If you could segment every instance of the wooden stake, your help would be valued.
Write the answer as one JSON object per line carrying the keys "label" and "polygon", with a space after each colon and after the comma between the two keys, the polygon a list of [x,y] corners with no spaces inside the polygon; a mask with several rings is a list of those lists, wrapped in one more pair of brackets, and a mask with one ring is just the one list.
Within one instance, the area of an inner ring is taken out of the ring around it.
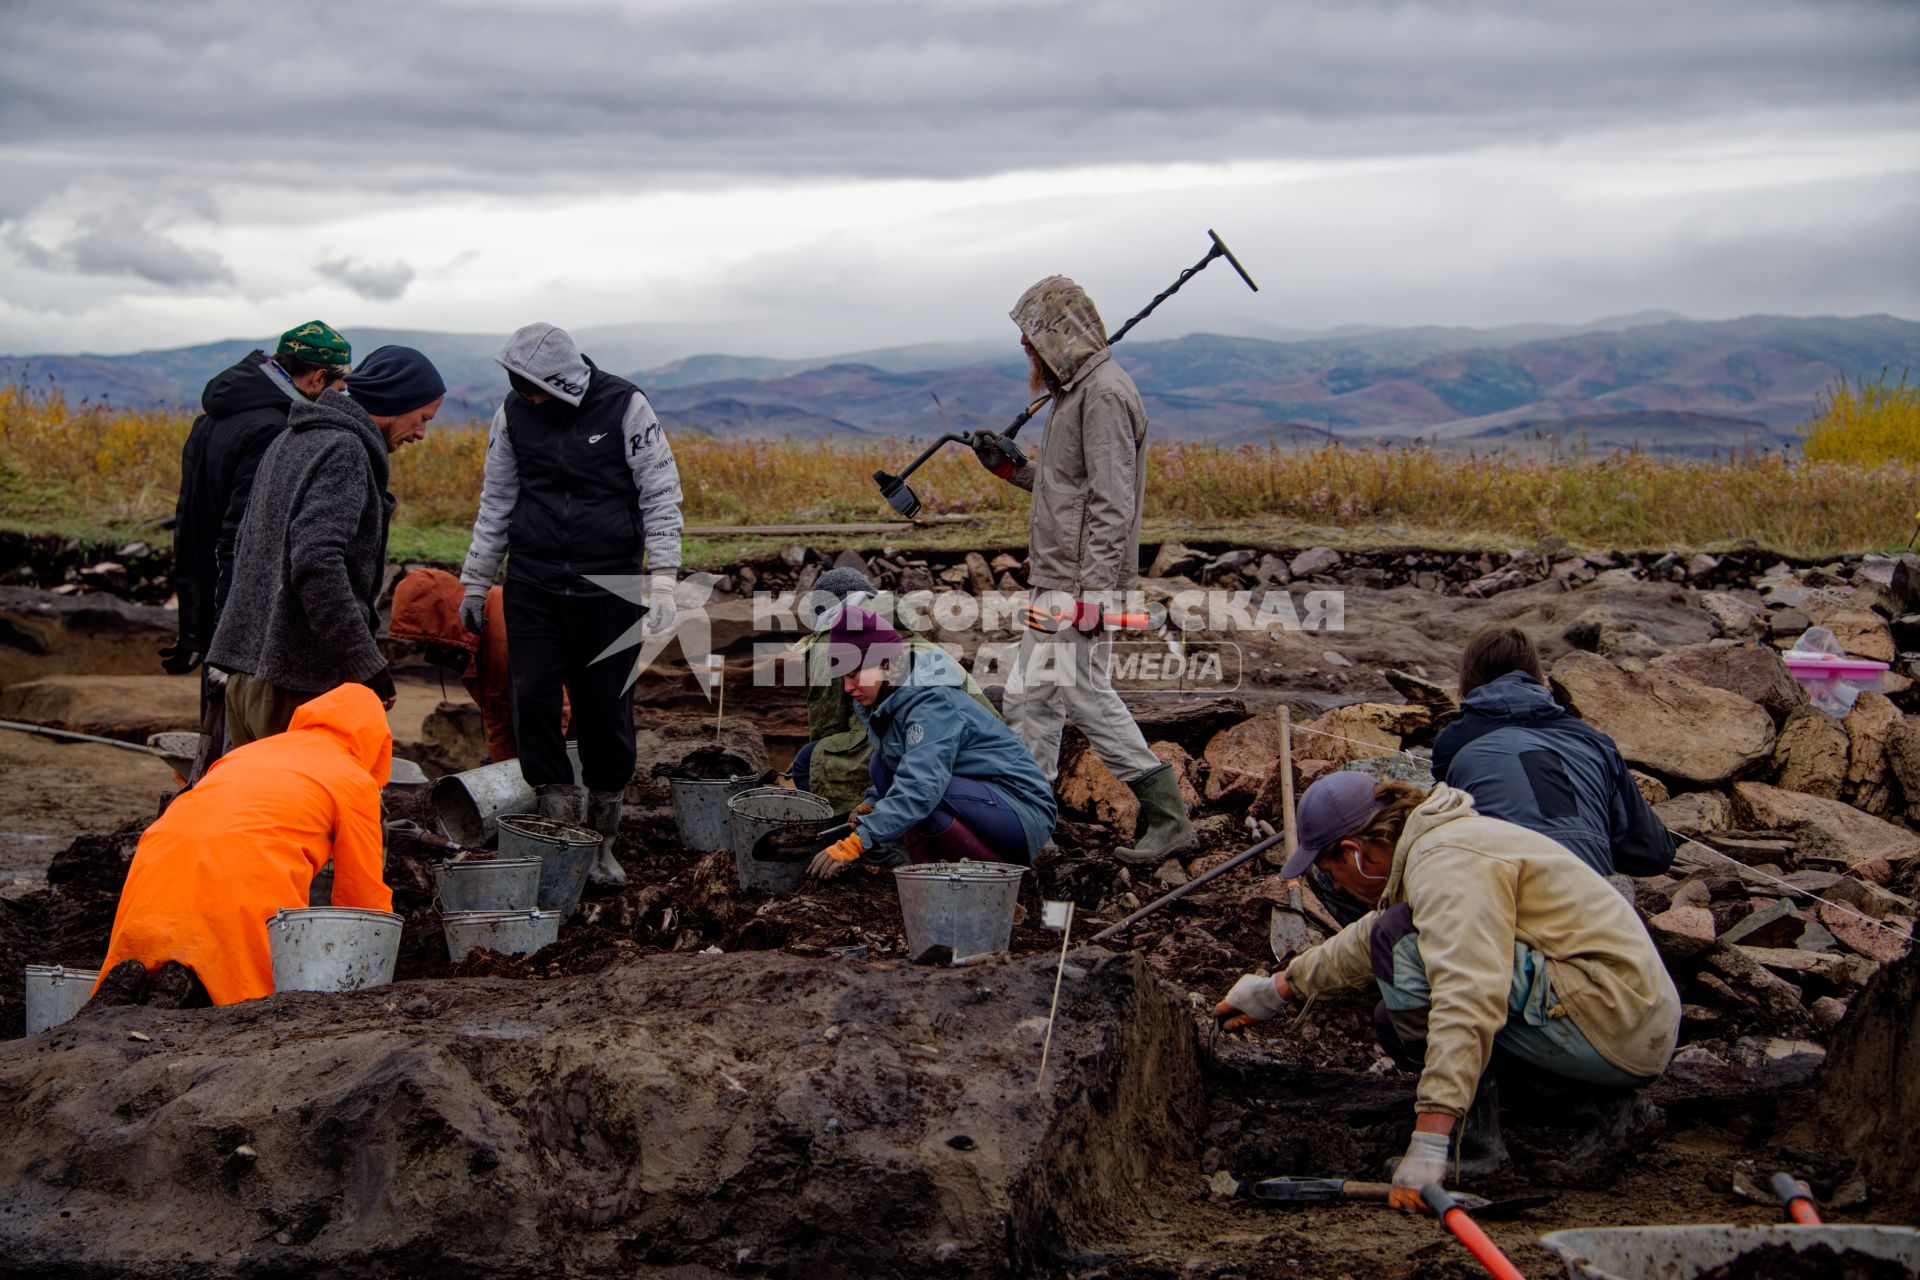
{"label": "wooden stake", "polygon": [[712,671],[712,677],[717,689],[716,727],[715,728],[716,744],[720,741],[724,714],[724,658],[719,655],[709,655],[708,661]]}
{"label": "wooden stake", "polygon": [[1050,1049],[1050,1042],[1056,1014],[1074,913],[1074,903],[1069,899],[1061,951],[1056,971],[1056,978],[1043,1046],[1043,1053],[1036,1082],[1036,1092],[1044,1086],[1044,1077]]}
{"label": "wooden stake", "polygon": [[1283,703],[1280,707],[1280,748],[1278,766],[1282,771],[1281,782],[1282,828],[1284,838],[1282,844],[1282,865],[1298,848],[1295,808],[1294,781],[1291,746],[1291,721],[1290,708]]}

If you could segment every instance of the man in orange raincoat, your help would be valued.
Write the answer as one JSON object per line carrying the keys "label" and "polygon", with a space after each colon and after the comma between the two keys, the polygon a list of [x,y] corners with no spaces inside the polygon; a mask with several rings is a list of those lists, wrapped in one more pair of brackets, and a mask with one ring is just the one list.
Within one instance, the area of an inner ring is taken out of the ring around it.
{"label": "man in orange raincoat", "polygon": [[157,998],[167,979],[198,981],[213,1004],[225,1005],[274,993],[266,923],[279,909],[307,907],[312,876],[330,859],[334,862],[333,902],[336,906],[391,910],[391,894],[382,877],[381,787],[388,781],[393,741],[380,697],[362,684],[343,684],[297,707],[286,733],[257,740],[222,757],[193,788],[181,793],[141,837],[120,899],[97,993],[111,1003],[144,1003],[146,973],[116,967],[131,964],[154,973]]}

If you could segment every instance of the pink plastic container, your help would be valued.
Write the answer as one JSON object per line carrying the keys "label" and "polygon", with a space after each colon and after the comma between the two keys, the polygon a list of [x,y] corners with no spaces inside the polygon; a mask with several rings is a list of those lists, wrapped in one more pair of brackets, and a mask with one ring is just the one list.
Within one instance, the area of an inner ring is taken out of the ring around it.
{"label": "pink plastic container", "polygon": [[1838,692],[1841,681],[1851,686],[1855,692],[1881,689],[1889,664],[1873,660],[1812,654],[1802,651],[1788,651],[1782,655],[1785,664],[1816,704]]}

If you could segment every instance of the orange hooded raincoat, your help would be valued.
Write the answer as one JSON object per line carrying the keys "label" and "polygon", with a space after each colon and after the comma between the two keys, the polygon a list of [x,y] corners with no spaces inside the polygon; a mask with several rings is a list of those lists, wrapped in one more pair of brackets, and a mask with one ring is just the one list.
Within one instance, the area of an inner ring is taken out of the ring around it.
{"label": "orange hooded raincoat", "polygon": [[274,991],[266,924],[279,908],[306,908],[312,877],[330,858],[334,863],[333,901],[336,906],[391,910],[391,894],[383,880],[380,788],[389,780],[392,738],[381,699],[364,685],[340,685],[297,708],[287,732],[239,747],[216,762],[198,784],[179,795],[142,836],[121,895],[102,972],[127,959],[140,959],[150,970],[171,959],[192,967],[217,1006],[269,995]]}

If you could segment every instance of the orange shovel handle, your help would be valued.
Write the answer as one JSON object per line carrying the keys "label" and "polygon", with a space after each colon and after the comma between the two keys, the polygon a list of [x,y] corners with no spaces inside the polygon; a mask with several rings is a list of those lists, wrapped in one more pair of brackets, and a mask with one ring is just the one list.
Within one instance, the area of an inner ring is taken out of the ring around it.
{"label": "orange shovel handle", "polygon": [[1442,1186],[1436,1182],[1421,1188],[1422,1199],[1456,1238],[1496,1280],[1526,1280],[1522,1275]]}

